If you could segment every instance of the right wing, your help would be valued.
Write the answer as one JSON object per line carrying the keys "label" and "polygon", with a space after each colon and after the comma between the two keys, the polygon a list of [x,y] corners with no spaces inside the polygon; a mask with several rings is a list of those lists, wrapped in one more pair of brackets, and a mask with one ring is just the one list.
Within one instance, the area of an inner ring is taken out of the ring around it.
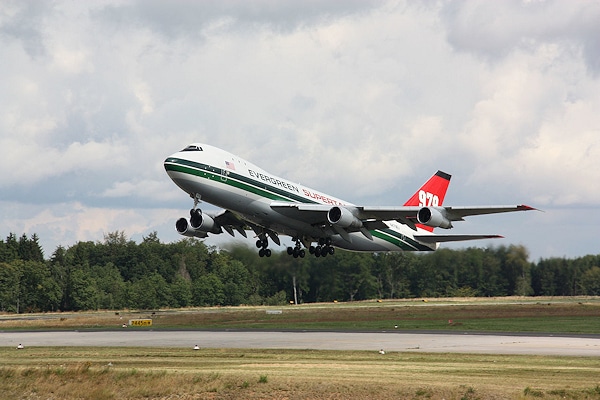
{"label": "right wing", "polygon": [[[275,201],[271,203],[271,208],[288,217],[315,225],[331,226],[335,231],[345,238],[352,232],[362,232],[366,237],[371,238],[370,230],[389,228],[385,221],[394,220],[406,225],[417,231],[417,223],[431,227],[452,228],[452,221],[463,221],[465,217],[470,216],[522,211],[537,210],[527,205],[505,206],[471,206],[467,207],[435,206],[428,207],[416,206],[344,206]],[[491,238],[500,237],[497,235],[417,235],[416,239],[426,242],[442,242]]]}

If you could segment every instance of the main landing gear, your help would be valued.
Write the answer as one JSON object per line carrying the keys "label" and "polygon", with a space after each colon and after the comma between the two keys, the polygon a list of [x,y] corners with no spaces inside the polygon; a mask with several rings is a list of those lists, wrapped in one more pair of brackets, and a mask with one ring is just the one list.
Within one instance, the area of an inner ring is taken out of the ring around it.
{"label": "main landing gear", "polygon": [[270,257],[272,253],[270,249],[268,249],[268,241],[265,236],[264,238],[259,238],[256,243],[256,247],[260,249],[258,253],[260,257]]}
{"label": "main landing gear", "polygon": [[287,253],[295,258],[299,258],[297,257],[304,258],[305,256],[305,251],[306,250],[302,249],[302,245],[301,241],[297,238],[292,238],[295,242],[295,246],[294,248],[290,247],[287,248]]}
{"label": "main landing gear", "polygon": [[316,257],[325,257],[328,255],[332,255],[335,253],[335,249],[331,245],[332,241],[331,238],[322,238],[318,240],[318,244],[316,247],[312,246],[309,247],[309,252]]}
{"label": "main landing gear", "polygon": [[[310,254],[314,255],[316,257],[325,257],[328,255],[333,255],[335,251],[334,247],[331,246],[332,242],[331,238],[321,238],[318,242],[317,246],[310,246],[308,250]],[[304,249],[302,249],[302,242],[298,238],[294,238],[295,243],[295,247],[287,247],[287,253],[295,258],[304,258],[306,253]]]}

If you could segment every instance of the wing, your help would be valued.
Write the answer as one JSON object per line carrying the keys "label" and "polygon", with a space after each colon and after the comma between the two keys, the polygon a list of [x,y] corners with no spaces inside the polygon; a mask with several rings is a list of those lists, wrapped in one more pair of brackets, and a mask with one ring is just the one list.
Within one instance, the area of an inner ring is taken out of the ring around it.
{"label": "wing", "polygon": [[473,206],[461,207],[442,207],[445,209],[448,216],[452,221],[459,221],[463,220],[463,217],[479,215],[482,215],[511,212],[522,211],[538,210],[534,208],[526,205],[517,205],[515,206],[479,206],[471,207]]}
{"label": "wing", "polygon": [[[337,232],[343,235],[342,231],[346,233],[360,231],[368,237],[371,235],[364,232],[374,229],[383,229],[389,226],[384,222],[394,220],[406,225],[416,231],[418,224],[434,227],[451,228],[453,221],[461,221],[468,216],[492,214],[521,211],[536,210],[532,207],[524,205],[509,206],[433,207],[409,206],[335,206],[323,204],[309,204],[289,202],[271,202],[271,208],[286,216],[309,223],[313,225],[323,224],[332,226]],[[487,238],[491,235],[477,235],[461,239],[457,236],[449,236],[445,238],[440,235],[435,235],[442,241],[465,240]]]}
{"label": "wing", "polygon": [[265,238],[263,236],[268,235],[276,244],[280,245],[281,243],[277,233],[273,231],[260,226],[249,221],[229,210],[222,210],[213,217],[214,221],[224,230],[228,232],[232,236],[234,236],[234,229],[242,235],[242,236],[247,237],[246,230],[253,230],[257,237]]}
{"label": "wing", "polygon": [[522,211],[536,210],[535,208],[525,205],[517,205],[515,206],[478,206],[456,207],[449,206],[441,207],[417,207],[413,206],[393,207],[358,207],[359,214],[363,217],[386,220],[396,220],[399,222],[404,223],[410,226],[418,222],[419,212],[425,209],[437,211],[441,214],[449,221],[463,221],[465,217],[470,216]]}
{"label": "wing", "polygon": [[478,234],[468,235],[444,235],[430,234],[428,235],[414,235],[414,239],[415,239],[423,243],[441,243],[472,240],[489,239],[504,238],[500,235],[482,235]]}

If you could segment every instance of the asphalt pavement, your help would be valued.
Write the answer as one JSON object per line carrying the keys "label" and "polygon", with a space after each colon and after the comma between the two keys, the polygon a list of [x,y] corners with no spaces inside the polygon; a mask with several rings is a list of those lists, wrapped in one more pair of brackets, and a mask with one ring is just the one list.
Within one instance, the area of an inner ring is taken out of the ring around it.
{"label": "asphalt pavement", "polygon": [[203,348],[296,349],[331,350],[353,350],[411,352],[502,354],[577,356],[600,357],[600,337],[515,334],[431,333],[396,331],[378,332],[252,331],[225,330],[221,331],[187,330],[183,331],[151,330],[140,330],[129,327],[122,330],[100,331],[40,331],[22,332],[8,331],[0,332],[0,346],[16,347],[21,343],[25,348],[34,346],[131,347],[192,347],[197,345]]}

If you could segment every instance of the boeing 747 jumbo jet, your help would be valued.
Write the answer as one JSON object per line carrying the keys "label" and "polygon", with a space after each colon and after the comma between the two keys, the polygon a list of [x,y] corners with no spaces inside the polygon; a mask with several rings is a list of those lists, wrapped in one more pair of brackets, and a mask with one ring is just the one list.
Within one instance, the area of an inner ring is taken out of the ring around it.
{"label": "boeing 747 jumbo jet", "polygon": [[[402,251],[433,251],[443,242],[460,241],[503,237],[498,235],[461,235],[433,234],[433,228],[450,229],[454,221],[461,221],[467,216],[533,210],[535,209],[525,205],[481,207],[451,207],[442,205],[450,180],[450,175],[439,170],[402,206],[359,206],[312,189],[275,176],[253,164],[230,153],[210,145],[195,143],[168,157],[164,163],[166,171],[175,184],[191,196],[194,202],[189,219],[181,218],[176,221],[176,229],[181,235],[202,238],[225,231],[234,237],[234,230],[247,238],[246,230],[254,231],[260,256],[270,256],[269,239],[280,245],[279,235],[289,235],[296,246],[287,248],[287,253],[296,258],[306,256],[305,248],[316,257],[323,257],[334,254],[334,247],[356,251],[375,252]],[[201,200],[224,209],[213,213],[202,211],[197,207]]]}

